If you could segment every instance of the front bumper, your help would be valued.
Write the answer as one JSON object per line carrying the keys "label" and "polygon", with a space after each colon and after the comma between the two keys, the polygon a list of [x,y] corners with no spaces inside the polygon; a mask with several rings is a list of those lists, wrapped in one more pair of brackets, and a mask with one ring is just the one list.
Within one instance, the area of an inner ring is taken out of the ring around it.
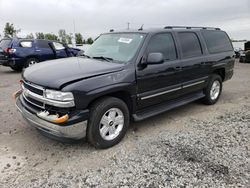
{"label": "front bumper", "polygon": [[16,106],[26,121],[32,126],[38,129],[43,132],[47,133],[48,134],[59,138],[72,139],[78,140],[83,138],[86,137],[87,121],[87,120],[67,126],[54,124],[40,118],[34,114],[31,113],[27,110],[25,108],[22,104],[20,100],[20,96],[17,96],[16,101]]}

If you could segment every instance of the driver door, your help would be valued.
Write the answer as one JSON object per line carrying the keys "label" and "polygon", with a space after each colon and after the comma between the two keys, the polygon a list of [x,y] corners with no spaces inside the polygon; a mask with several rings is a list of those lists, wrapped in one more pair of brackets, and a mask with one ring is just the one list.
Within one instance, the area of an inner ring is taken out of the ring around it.
{"label": "driver door", "polygon": [[149,53],[162,53],[164,57],[164,62],[160,64],[155,64],[147,65],[143,68],[139,66],[137,69],[137,81],[138,101],[139,108],[143,108],[149,106],[158,104],[165,101],[173,99],[179,96],[181,92],[181,71],[180,62],[179,62],[174,39],[171,33],[158,33],[160,34],[153,35],[149,41],[145,56],[147,57]]}

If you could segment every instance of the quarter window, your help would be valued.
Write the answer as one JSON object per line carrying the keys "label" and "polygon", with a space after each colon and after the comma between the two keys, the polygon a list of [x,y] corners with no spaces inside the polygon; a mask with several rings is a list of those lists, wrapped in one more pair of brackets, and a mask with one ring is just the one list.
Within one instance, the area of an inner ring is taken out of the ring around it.
{"label": "quarter window", "polygon": [[205,40],[208,50],[211,53],[218,53],[222,52],[231,51],[233,50],[230,39],[229,38],[226,34],[225,32],[221,31],[202,31],[203,36]]}
{"label": "quarter window", "polygon": [[200,42],[197,35],[195,33],[189,32],[181,32],[183,33],[178,33],[179,38],[181,47],[182,54],[183,58],[187,58],[196,57],[202,55],[202,52]]}
{"label": "quarter window", "polygon": [[173,60],[177,59],[177,56],[175,44],[173,39],[172,34],[168,33],[164,33],[162,34],[158,34],[154,36],[151,38],[149,43],[147,52],[150,53],[162,53],[164,57],[165,60]]}

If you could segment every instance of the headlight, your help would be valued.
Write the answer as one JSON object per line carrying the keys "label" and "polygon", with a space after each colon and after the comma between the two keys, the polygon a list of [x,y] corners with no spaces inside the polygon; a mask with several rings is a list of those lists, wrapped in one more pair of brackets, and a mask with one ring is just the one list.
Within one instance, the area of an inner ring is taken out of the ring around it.
{"label": "headlight", "polygon": [[70,101],[74,100],[74,97],[72,93],[70,92],[64,92],[52,90],[46,90],[45,93],[45,97],[49,99],[60,101]]}

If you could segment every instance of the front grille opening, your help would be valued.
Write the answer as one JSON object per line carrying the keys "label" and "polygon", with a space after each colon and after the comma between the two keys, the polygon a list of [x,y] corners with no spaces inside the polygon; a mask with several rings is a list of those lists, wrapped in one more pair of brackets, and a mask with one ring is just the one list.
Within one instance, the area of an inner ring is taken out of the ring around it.
{"label": "front grille opening", "polygon": [[29,102],[39,106],[39,107],[43,107],[43,103],[39,101],[33,99],[29,97],[26,97],[26,98],[28,101]]}
{"label": "front grille opening", "polygon": [[31,85],[24,82],[23,85],[24,83],[24,87],[32,92],[42,96],[43,94],[43,90],[41,89],[39,89],[35,87],[31,86]]}

